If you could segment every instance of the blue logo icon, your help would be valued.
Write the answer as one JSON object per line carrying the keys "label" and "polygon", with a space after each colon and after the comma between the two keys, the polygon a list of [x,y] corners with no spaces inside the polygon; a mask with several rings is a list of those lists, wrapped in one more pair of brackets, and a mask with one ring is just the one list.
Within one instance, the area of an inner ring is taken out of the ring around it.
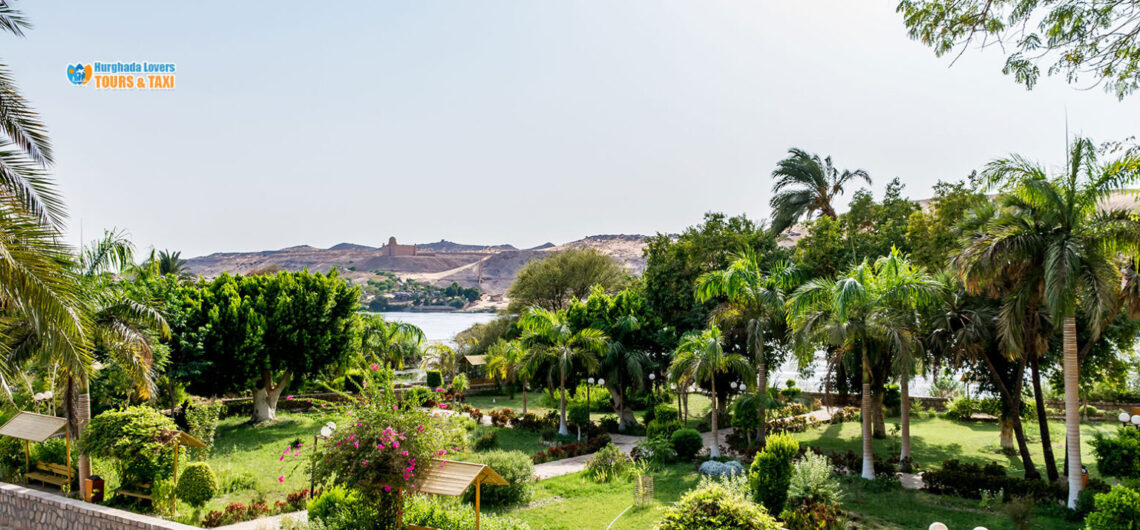
{"label": "blue logo icon", "polygon": [[92,69],[90,65],[85,65],[78,63],[75,65],[69,65],[67,69],[68,78],[74,85],[83,85],[90,81],[91,77]]}

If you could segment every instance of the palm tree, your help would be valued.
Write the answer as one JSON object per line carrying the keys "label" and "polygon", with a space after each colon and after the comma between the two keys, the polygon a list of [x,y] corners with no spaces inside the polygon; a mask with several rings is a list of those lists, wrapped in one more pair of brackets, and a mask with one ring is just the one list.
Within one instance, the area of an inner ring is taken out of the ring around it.
{"label": "palm tree", "polygon": [[411,324],[395,321],[386,321],[379,315],[368,315],[363,319],[362,352],[370,355],[377,360],[398,369],[403,369],[406,360],[414,359],[420,355],[425,337],[421,329]]}
{"label": "palm tree", "polygon": [[687,333],[681,340],[669,369],[669,378],[673,381],[691,379],[699,383],[710,382],[712,399],[711,422],[713,438],[709,456],[715,458],[720,456],[719,447],[718,421],[719,409],[717,400],[716,379],[717,375],[734,373],[747,380],[754,376],[754,371],[746,358],[738,354],[726,354],[723,347],[723,336],[719,328],[713,326],[703,331]]}
{"label": "palm tree", "polygon": [[653,363],[634,337],[635,333],[641,329],[641,324],[636,316],[629,314],[617,319],[608,331],[610,339],[600,360],[598,372],[606,381],[606,386],[614,402],[614,408],[618,415],[619,423],[618,430],[624,432],[637,421],[628,403],[626,393],[629,388],[644,388],[646,375]]}
{"label": "palm tree", "polygon": [[885,344],[888,350],[880,354],[904,352],[915,346],[917,331],[913,329],[915,308],[932,303],[937,299],[939,285],[919,268],[912,266],[895,248],[891,255],[882,257],[872,265],[866,261],[853,267],[838,279],[814,279],[797,289],[789,301],[789,319],[793,328],[796,345],[801,354],[812,355],[817,345],[825,345],[859,352],[862,366],[863,479],[874,479],[872,439],[871,354],[868,347],[870,343]]}
{"label": "palm tree", "polygon": [[847,170],[840,171],[832,165],[831,157],[822,159],[817,155],[810,154],[798,148],[790,148],[790,156],[780,161],[771,175],[776,181],[773,187],[773,196],[770,202],[773,220],[771,228],[772,233],[779,234],[797,222],[803,217],[817,213],[833,218],[837,218],[833,203],[834,199],[843,194],[848,183],[855,179],[861,179],[870,184],[871,180],[867,172],[861,169],[853,171]]}
{"label": "palm tree", "polygon": [[[1065,173],[1051,179],[1043,167],[1017,155],[991,162],[983,174],[990,187],[1004,191],[999,199],[1001,210],[986,226],[983,234],[973,239],[958,259],[969,287],[982,290],[989,282],[1019,277],[1021,298],[1005,300],[1004,309],[1032,302],[1040,303],[1050,320],[1062,324],[1066,417],[1066,436],[1070,508],[1074,507],[1082,485],[1079,422],[1079,374],[1076,315],[1079,308],[1088,316],[1096,335],[1115,302],[1122,283],[1120,269],[1125,264],[1124,257],[1134,258],[1140,251],[1140,221],[1132,211],[1107,204],[1111,194],[1140,179],[1140,156],[1131,153],[1108,163],[1099,162],[1094,144],[1088,139],[1077,139],[1071,147]],[[1015,348],[1035,341],[1037,337],[1026,337],[1026,329],[1037,319],[1031,314],[1028,324],[1013,318],[1002,322],[1002,341]]]}
{"label": "palm tree", "polygon": [[424,351],[424,355],[420,365],[421,369],[433,368],[449,378],[454,378],[457,372],[459,355],[454,349],[445,344],[437,343],[432,343]]}
{"label": "palm tree", "polygon": [[182,253],[179,251],[160,250],[157,255],[158,274],[163,275],[172,275],[184,278],[190,278],[191,274],[188,268],[188,262],[180,257]]}
{"label": "palm tree", "polygon": [[[487,349],[487,364],[489,372],[501,381],[511,385],[518,383],[522,393],[522,413],[527,414],[527,403],[526,386],[529,379],[527,353],[517,342],[500,339]],[[514,396],[514,386],[508,386],[511,400]]]}
{"label": "palm tree", "polygon": [[560,395],[560,419],[559,434],[569,435],[566,420],[566,397],[565,382],[567,371],[573,369],[575,361],[579,361],[589,371],[597,368],[597,355],[603,352],[606,346],[607,338],[603,332],[592,328],[582,329],[576,332],[572,330],[562,313],[536,307],[530,307],[519,320],[519,325],[522,330],[522,341],[531,351],[528,364],[529,370],[545,362],[553,362],[558,370]]}
{"label": "palm tree", "polygon": [[[702,302],[717,298],[724,298],[727,302],[722,308],[712,314],[714,320],[721,323],[736,319],[744,320],[747,336],[747,348],[755,363],[759,418],[764,419],[767,390],[767,374],[768,358],[764,348],[768,341],[784,342],[787,328],[785,311],[786,294],[792,290],[798,282],[798,274],[794,264],[782,261],[774,265],[768,275],[763,272],[757,254],[749,248],[735,256],[727,269],[704,274],[698,278],[697,297]],[[765,435],[764,421],[762,419],[758,434],[758,444],[763,447]]]}

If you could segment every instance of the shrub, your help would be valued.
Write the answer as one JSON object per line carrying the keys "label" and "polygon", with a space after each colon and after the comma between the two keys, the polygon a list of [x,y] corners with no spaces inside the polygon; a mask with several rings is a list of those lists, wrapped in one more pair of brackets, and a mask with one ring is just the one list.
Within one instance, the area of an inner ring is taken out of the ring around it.
{"label": "shrub", "polygon": [[551,442],[557,439],[558,433],[556,428],[552,427],[546,427],[542,429],[540,435],[540,439],[545,442]]}
{"label": "shrub", "polygon": [[569,423],[576,426],[580,429],[584,426],[590,425],[590,420],[589,409],[585,402],[573,402],[568,407],[567,411]]}
{"label": "shrub", "polygon": [[1131,478],[1140,477],[1140,430],[1132,427],[1120,427],[1116,435],[1111,437],[1105,436],[1101,433],[1095,433],[1091,444],[1096,455],[1098,467],[1104,475]]}
{"label": "shrub", "polygon": [[671,441],[661,438],[647,438],[644,440],[637,442],[636,446],[630,455],[636,460],[644,460],[656,465],[666,464],[676,460],[676,454],[672,447]]}
{"label": "shrub", "polygon": [[800,460],[793,465],[792,475],[788,485],[787,501],[795,505],[804,504],[820,504],[833,505],[838,503],[842,493],[841,486],[832,473],[833,468],[826,457],[808,451]]}
{"label": "shrub", "polygon": [[498,410],[492,410],[488,412],[492,425],[498,427],[505,427],[509,425],[515,417],[513,411],[509,408],[505,408]]}
{"label": "shrub", "polygon": [[[33,445],[32,453],[31,457],[33,462],[40,461],[53,463],[63,465],[68,465],[67,460],[67,445],[65,440],[61,437],[49,439],[41,443]],[[76,467],[78,456],[78,451],[72,451],[70,467]],[[19,465],[23,466],[23,460],[21,457]]]}
{"label": "shrub", "polygon": [[213,445],[217,426],[225,411],[226,407],[223,402],[213,401],[197,404],[192,404],[184,408],[185,417],[189,434],[203,443],[207,447],[191,450],[191,455],[198,460],[208,457]]}
{"label": "shrub", "polygon": [[483,451],[491,449],[498,445],[497,431],[490,431],[482,434],[474,441],[474,450]]}
{"label": "shrub", "polygon": [[700,433],[693,429],[680,429],[673,432],[671,436],[671,443],[674,450],[680,459],[684,461],[691,461],[701,450],[704,444],[703,439]]}
{"label": "shrub", "polygon": [[[481,501],[484,505],[498,506],[519,504],[528,501],[531,491],[531,485],[534,479],[534,469],[531,457],[520,451],[512,451],[494,450],[487,452],[473,454],[470,460],[488,466],[501,476],[509,483],[505,486],[489,485],[482,486]],[[465,495],[465,499],[474,501],[474,488],[470,488]]]}
{"label": "shrub", "polygon": [[605,415],[599,421],[599,425],[604,432],[613,433],[619,433],[619,421],[617,417],[612,415]]}
{"label": "shrub", "polygon": [[775,530],[779,528],[778,523],[761,508],[744,497],[733,493],[719,484],[710,484],[685,494],[679,502],[667,509],[663,519],[656,526],[656,530],[711,530],[730,529],[753,530]]}
{"label": "shrub", "polygon": [[948,406],[947,415],[951,418],[961,421],[968,420],[975,414],[981,412],[981,408],[979,402],[974,399],[966,397],[959,397],[952,400]]}
{"label": "shrub", "polygon": [[[427,495],[410,495],[405,498],[403,520],[404,524],[452,530],[475,530],[475,514],[473,506],[461,503],[454,499]],[[480,522],[480,528],[484,530],[530,530],[529,524],[508,517],[483,513]]]}
{"label": "shrub", "polygon": [[1048,483],[1042,480],[1032,480],[1007,476],[1004,467],[992,462],[984,466],[971,463],[963,463],[956,460],[943,461],[941,470],[930,470],[923,474],[924,489],[929,493],[955,495],[970,498],[980,498],[982,492],[1003,492],[1003,500],[1007,501],[1015,497],[1030,497],[1039,501],[1060,499],[1066,497],[1066,491],[1063,485]]}
{"label": "shrub", "polygon": [[792,474],[792,458],[796,456],[799,450],[798,443],[788,434],[782,433],[773,435],[767,437],[765,449],[758,453],[752,463],[749,474],[755,501],[762,504],[772,513],[780,513],[783,508]]}
{"label": "shrub", "polygon": [[669,404],[659,404],[654,407],[654,419],[660,421],[679,421],[680,417],[676,408]]}
{"label": "shrub", "polygon": [[[326,490],[308,504],[308,517],[310,522],[316,521],[320,523],[322,528],[326,530],[354,530],[360,528],[374,527],[378,516],[369,503],[363,502],[355,491],[336,486]],[[226,510],[227,514],[234,505],[230,505]],[[238,521],[242,519],[225,521],[229,523]]]}
{"label": "shrub", "polygon": [[403,396],[403,404],[405,408],[424,406],[429,407],[436,406],[435,393],[426,387],[420,386],[414,386],[405,390]]}
{"label": "shrub", "polygon": [[111,460],[123,486],[129,488],[142,483],[152,483],[156,480],[171,476],[173,464],[172,433],[177,432],[176,423],[153,408],[136,406],[120,411],[107,411],[91,419],[81,443],[88,453],[94,456]]}
{"label": "shrub", "polygon": [[780,516],[788,530],[831,530],[843,528],[839,518],[840,510],[839,505],[822,503],[793,503],[790,507],[782,512]]}
{"label": "shrub", "polygon": [[484,415],[481,410],[476,408],[471,410],[468,414],[472,419],[481,424],[481,420]]}
{"label": "shrub", "polygon": [[470,389],[470,385],[468,377],[466,374],[460,373],[455,376],[451,381],[449,389],[452,394],[461,395]]}
{"label": "shrub", "polygon": [[443,387],[443,380],[442,373],[438,370],[428,370],[426,373],[426,377],[425,382],[428,389],[432,391]]}
{"label": "shrub", "polygon": [[685,427],[679,420],[662,420],[656,419],[648,423],[646,430],[646,436],[649,438],[659,438],[667,440],[671,439],[673,433]]}
{"label": "shrub", "polygon": [[1132,529],[1140,527],[1140,493],[1126,487],[1117,485],[1108,493],[1096,494],[1095,499],[1096,510],[1086,518],[1086,529],[1091,530]]}
{"label": "shrub", "polygon": [[219,483],[211,467],[206,462],[196,462],[188,465],[185,470],[179,477],[177,484],[177,492],[178,498],[197,508],[201,507],[218,493]]}
{"label": "shrub", "polygon": [[632,466],[632,460],[617,446],[611,443],[595,453],[593,458],[587,464],[585,472],[596,482],[607,482],[627,474]]}

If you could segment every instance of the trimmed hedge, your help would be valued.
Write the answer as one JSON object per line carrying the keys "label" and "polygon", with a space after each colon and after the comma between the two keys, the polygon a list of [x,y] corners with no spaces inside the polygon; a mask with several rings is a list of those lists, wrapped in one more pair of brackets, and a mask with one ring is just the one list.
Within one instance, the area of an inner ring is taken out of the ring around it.
{"label": "trimmed hedge", "polygon": [[999,464],[990,462],[984,466],[972,463],[963,463],[955,459],[944,461],[941,469],[928,471],[923,474],[923,481],[925,485],[925,491],[929,493],[954,495],[969,498],[980,498],[983,491],[992,493],[1003,492],[1003,500],[1007,501],[1015,497],[1031,497],[1037,500],[1065,499],[1067,495],[1067,486],[1060,484],[1052,484],[1042,480],[1034,480],[1007,476],[1005,468]]}
{"label": "trimmed hedge", "polygon": [[198,509],[214,497],[219,489],[219,483],[211,467],[206,462],[195,462],[187,466],[185,470],[179,477],[176,490],[178,498]]}

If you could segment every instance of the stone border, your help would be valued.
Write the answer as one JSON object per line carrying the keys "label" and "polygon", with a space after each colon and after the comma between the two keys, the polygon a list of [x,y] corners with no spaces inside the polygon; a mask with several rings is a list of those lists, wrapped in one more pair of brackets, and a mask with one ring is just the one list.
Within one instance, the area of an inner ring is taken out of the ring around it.
{"label": "stone border", "polygon": [[6,483],[0,483],[0,526],[21,530],[87,530],[100,529],[196,530],[196,527],[68,498],[55,494]]}

